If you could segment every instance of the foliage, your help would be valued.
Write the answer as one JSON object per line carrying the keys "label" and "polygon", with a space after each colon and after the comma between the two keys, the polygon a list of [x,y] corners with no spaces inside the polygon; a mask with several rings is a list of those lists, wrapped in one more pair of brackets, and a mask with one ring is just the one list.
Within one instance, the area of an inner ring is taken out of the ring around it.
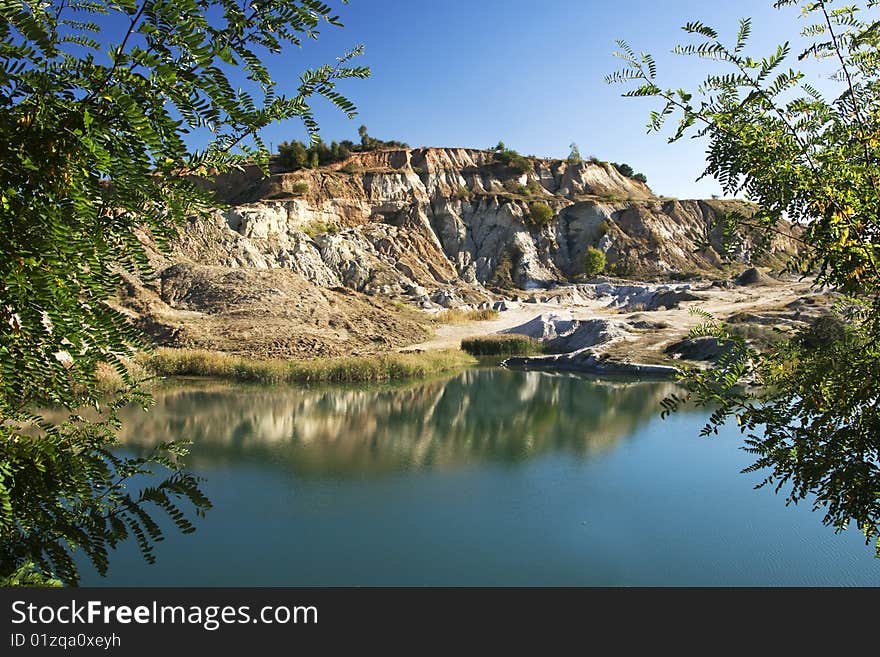
{"label": "foliage", "polygon": [[635,173],[634,169],[629,165],[625,163],[619,164],[615,163],[614,165],[623,176],[629,177],[633,176]]}
{"label": "foliage", "polygon": [[361,141],[360,146],[352,145],[350,150],[365,152],[387,148],[409,148],[408,144],[404,142],[393,140],[385,141],[369,136],[366,126],[361,125],[358,130]]}
{"label": "foliage", "polygon": [[373,138],[368,135],[366,127],[362,125],[359,129],[361,141],[357,144],[349,140],[344,140],[340,142],[332,141],[329,146],[318,138],[309,145],[297,140],[290,142],[282,142],[278,148],[277,162],[284,169],[293,171],[305,168],[317,168],[349,159],[353,152],[366,152],[386,148],[409,148],[408,144],[396,140],[386,141]]}
{"label": "foliage", "polygon": [[599,249],[592,247],[587,247],[584,257],[584,274],[588,277],[593,277],[600,274],[605,270],[606,260],[604,252]]}
{"label": "foliage", "polygon": [[474,356],[519,356],[538,355],[544,353],[543,343],[527,336],[511,334],[494,334],[492,335],[462,339],[461,346],[462,350]]}
{"label": "foliage", "polygon": [[[119,422],[116,413],[121,406],[133,400],[129,395],[120,395],[108,407],[106,420],[96,422],[74,415],[67,421],[55,424],[41,422],[39,436],[18,434],[18,441],[5,435],[2,466],[4,478],[9,477],[14,484],[2,490],[2,524],[3,538],[0,542],[0,563],[20,566],[32,563],[36,566],[33,576],[49,578],[48,573],[68,584],[78,582],[78,571],[68,546],[75,546],[84,552],[99,573],[104,574],[109,566],[109,550],[128,538],[133,538],[147,562],[155,562],[154,543],[163,539],[163,532],[147,511],[152,509],[166,512],[180,531],[188,534],[196,529],[180,508],[181,501],[189,501],[199,516],[212,506],[199,489],[199,479],[179,469],[177,458],[185,454],[185,444],[169,443],[158,446],[147,458],[120,458],[110,450]],[[142,488],[134,495],[126,485],[133,477],[156,474],[157,470],[168,470],[172,473],[158,484]],[[14,584],[15,570],[3,574]]]}
{"label": "foliage", "polygon": [[519,173],[526,173],[532,170],[532,163],[525,157],[516,151],[504,147],[504,143],[500,141],[496,147],[494,156],[496,160],[508,167]]}
{"label": "foliage", "polygon": [[[836,310],[839,331],[826,331],[819,340],[812,328],[760,355],[745,344],[711,371],[686,374],[689,398],[714,407],[705,435],[716,433],[719,425],[733,417],[747,436],[747,450],[757,458],[749,470],[764,473],[763,484],[786,490],[789,503],[807,499],[824,512],[823,521],[841,531],[853,523],[880,549],[880,408],[876,402],[880,395],[880,176],[880,23],[867,14],[879,5],[875,0],[845,6],[823,1],[778,0],[774,6],[787,11],[798,9],[807,22],[801,34],[809,43],[797,60],[833,68],[830,99],[808,82],[810,72],[788,67],[792,47],[787,41],[762,59],[746,54],[752,23],[744,18],[732,43],[722,39],[714,28],[694,20],[683,28],[696,40],[677,47],[675,52],[719,62],[726,70],[708,76],[696,92],[660,88],[656,63],[649,54],[636,54],[625,42],[618,42],[626,68],[608,77],[608,82],[634,82],[636,87],[624,95],[659,98],[662,106],[651,114],[649,130],[660,130],[670,116],[679,117],[672,141],[689,134],[708,139],[706,175],[719,180],[726,195],[744,194],[758,206],[753,217],[732,216],[727,232],[742,224],[772,233],[783,217],[802,227],[803,249],[793,268],[815,272],[815,285],[836,288],[846,295]],[[705,330],[714,334],[728,334],[723,324],[708,321]],[[682,398],[667,399],[667,412],[677,408]],[[741,381],[752,381],[760,387],[743,390]]]}
{"label": "foliage", "polygon": [[317,141],[309,146],[295,139],[292,143],[282,142],[278,148],[278,164],[288,170],[296,170],[304,168],[313,168],[345,160],[351,157],[351,151],[343,144],[333,141],[329,146],[322,141]]}
{"label": "foliage", "polygon": [[313,239],[319,235],[334,234],[337,232],[337,228],[334,226],[321,221],[314,221],[304,226],[301,227],[301,231]]}
{"label": "foliage", "polygon": [[[209,507],[194,477],[180,470],[181,445],[163,445],[147,459],[123,459],[112,453],[119,406],[132,402],[146,404],[123,360],[144,344],[141,334],[107,303],[126,275],[151,276],[144,244],[148,236],[163,248],[180,220],[207,212],[215,200],[192,180],[250,162],[269,164],[258,130],[273,121],[298,117],[313,135],[318,128],[308,99],[320,95],[350,116],[355,106],[334,89],[339,79],[367,77],[368,69],[349,65],[359,47],[330,65],[304,72],[294,96],[281,96],[257,52],[273,53],[317,34],[321,24],[340,25],[331,8],[313,1],[269,0],[247,7],[225,0],[150,0],[11,2],[0,1],[0,212],[0,473],[0,578],[6,583],[61,580],[74,585],[79,579],[71,554],[82,551],[102,574],[106,570],[108,550],[133,537],[145,558],[153,560],[153,544],[163,536],[150,513],[164,511],[182,531],[192,531],[180,503],[188,503],[199,515]],[[101,362],[114,367],[126,389],[109,402],[103,401],[96,373]],[[34,410],[51,404],[67,410],[68,420],[52,423]],[[167,477],[137,490],[131,482],[165,470]],[[204,149],[193,151],[183,140],[189,132],[204,138]],[[248,90],[233,88],[232,71],[248,78]]]}
{"label": "foliage", "polygon": [[527,195],[527,189],[525,185],[523,185],[514,179],[505,180],[502,186],[505,191],[511,194],[520,195]]}
{"label": "foliage", "polygon": [[636,173],[630,165],[626,163],[613,163],[613,164],[621,175],[625,176],[643,183],[647,183],[647,177],[641,173]]}
{"label": "foliage", "polygon": [[529,209],[532,223],[538,226],[544,226],[550,223],[554,215],[554,211],[547,203],[541,202],[532,203]]}
{"label": "foliage", "polygon": [[299,181],[292,184],[290,188],[290,194],[294,196],[303,196],[308,193],[309,189],[309,184],[304,181]]}
{"label": "foliage", "polygon": [[583,160],[582,159],[580,152],[576,143],[572,142],[570,146],[570,152],[567,161],[569,164],[574,165],[581,164]]}
{"label": "foliage", "polygon": [[282,383],[376,383],[423,378],[461,369],[473,364],[473,360],[459,350],[428,351],[423,353],[393,353],[374,356],[358,356],[304,360],[252,359],[211,351],[183,349],[159,349],[145,361],[145,366],[160,376],[207,376],[242,382],[277,384]]}

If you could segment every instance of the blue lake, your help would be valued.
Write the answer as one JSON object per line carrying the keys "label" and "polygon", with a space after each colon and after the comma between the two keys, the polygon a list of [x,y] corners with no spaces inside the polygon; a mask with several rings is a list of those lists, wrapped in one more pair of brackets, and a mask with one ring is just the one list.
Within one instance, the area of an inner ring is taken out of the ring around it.
{"label": "blue lake", "polygon": [[675,389],[670,383],[610,381],[488,368],[403,387],[314,389],[231,386],[212,383],[181,384],[156,391],[157,405],[148,413],[131,410],[125,417],[124,450],[139,454],[160,440],[192,439],[189,468],[206,478],[205,490],[214,504],[194,534],[183,536],[171,529],[157,548],[158,564],[146,565],[132,544],[115,551],[106,579],[83,563],[83,585],[138,586],[453,585],[880,585],[880,561],[856,529],[836,535],[806,503],[790,508],[770,489],[753,490],[761,476],[739,472],[751,462],[734,427],[711,439],[698,437],[707,414],[694,411],[659,419],[660,400]]}

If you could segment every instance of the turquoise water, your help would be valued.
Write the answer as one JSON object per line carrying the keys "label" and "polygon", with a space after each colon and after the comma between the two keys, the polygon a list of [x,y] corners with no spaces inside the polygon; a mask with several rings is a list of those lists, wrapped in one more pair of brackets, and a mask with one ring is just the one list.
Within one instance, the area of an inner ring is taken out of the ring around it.
{"label": "turquoise water", "polygon": [[82,584],[123,586],[458,585],[880,585],[880,563],[857,530],[835,535],[807,505],[788,507],[771,490],[752,490],[761,477],[739,473],[750,461],[736,429],[709,440],[698,436],[706,413],[690,412],[659,420],[659,401],[675,388],[669,383],[603,382],[576,377],[486,369],[402,388],[313,390],[194,384],[160,390],[150,414],[132,411],[126,419],[125,450],[138,453],[160,440],[193,439],[190,468],[206,478],[205,490],[215,505],[190,536],[170,532],[157,549],[158,564],[146,565],[130,544],[114,553],[106,579],[84,566]]}

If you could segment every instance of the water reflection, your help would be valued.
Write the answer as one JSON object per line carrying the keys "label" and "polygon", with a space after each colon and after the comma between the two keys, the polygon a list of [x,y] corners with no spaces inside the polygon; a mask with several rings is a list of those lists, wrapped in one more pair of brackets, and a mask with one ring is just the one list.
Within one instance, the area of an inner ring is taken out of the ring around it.
{"label": "water reflection", "polygon": [[514,372],[497,368],[468,371],[450,379],[426,382],[397,389],[319,389],[247,387],[205,383],[171,387],[155,391],[156,405],[147,414],[133,408],[125,414],[120,441],[138,452],[157,442],[172,439],[187,439],[195,441],[189,463],[195,468],[247,461],[270,462],[300,475],[372,475],[414,469],[447,468],[488,461],[512,462],[555,450],[584,455],[605,450],[657,415],[660,400],[674,390],[674,384],[650,382],[598,382],[568,375],[558,376],[535,372]]}

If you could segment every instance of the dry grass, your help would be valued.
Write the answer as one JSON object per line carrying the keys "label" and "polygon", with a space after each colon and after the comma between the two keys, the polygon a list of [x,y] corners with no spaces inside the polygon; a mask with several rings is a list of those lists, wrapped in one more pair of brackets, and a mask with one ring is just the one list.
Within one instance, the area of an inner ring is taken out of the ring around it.
{"label": "dry grass", "polygon": [[461,345],[462,350],[474,356],[512,356],[517,355],[521,356],[536,355],[544,353],[544,345],[539,341],[526,336],[510,334],[496,334],[462,340]]}
{"label": "dry grass", "polygon": [[489,321],[498,319],[499,315],[498,311],[486,309],[480,310],[468,310],[450,309],[438,313],[431,318],[432,322],[443,324],[458,324],[476,321]]}
{"label": "dry grass", "polygon": [[423,378],[464,368],[476,363],[473,358],[458,350],[432,351],[417,353],[394,353],[382,355],[302,360],[269,359],[261,360],[202,350],[164,348],[144,357],[144,364],[149,371],[162,376],[203,376],[237,381],[275,384],[286,383],[378,383]]}
{"label": "dry grass", "polygon": [[[95,375],[98,385],[98,389],[106,393],[117,391],[126,387],[126,385],[121,374],[109,364],[103,362],[98,364]],[[145,382],[155,375],[143,365],[140,359],[133,360],[129,359],[124,361],[128,374],[133,381]]]}

